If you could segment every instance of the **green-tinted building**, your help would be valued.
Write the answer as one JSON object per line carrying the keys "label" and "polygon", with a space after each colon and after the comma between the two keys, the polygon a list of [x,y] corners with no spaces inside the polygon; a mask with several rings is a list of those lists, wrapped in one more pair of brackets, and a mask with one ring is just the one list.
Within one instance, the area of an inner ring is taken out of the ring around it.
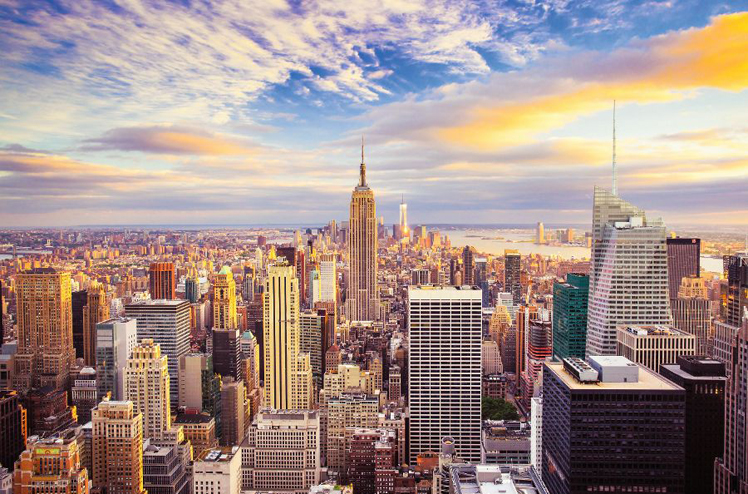
{"label": "green-tinted building", "polygon": [[555,358],[560,359],[571,357],[585,358],[589,284],[589,276],[584,274],[568,274],[565,282],[555,282],[553,292],[553,353]]}

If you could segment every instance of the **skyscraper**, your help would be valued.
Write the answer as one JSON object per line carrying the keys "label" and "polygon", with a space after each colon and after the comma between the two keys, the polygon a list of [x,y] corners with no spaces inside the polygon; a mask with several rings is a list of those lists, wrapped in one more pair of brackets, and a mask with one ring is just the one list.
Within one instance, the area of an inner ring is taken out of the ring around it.
{"label": "skyscraper", "polygon": [[224,377],[232,377],[235,379],[240,379],[240,364],[241,360],[240,343],[241,333],[236,329],[214,329],[212,335],[213,350],[212,354],[214,371]]}
{"label": "skyscraper", "polygon": [[589,276],[585,274],[577,274],[569,273],[565,282],[555,282],[553,290],[553,354],[558,360],[569,357],[585,358],[588,296],[589,288]]}
{"label": "skyscraper", "polygon": [[321,291],[320,301],[327,302],[337,302],[337,275],[336,256],[332,253],[325,253],[320,256],[319,267],[320,265]]}
{"label": "skyscraper", "polygon": [[145,437],[158,439],[163,437],[164,432],[171,428],[170,380],[167,364],[167,356],[161,354],[160,346],[151,339],[144,339],[134,348],[125,371],[125,398],[133,403],[135,411],[143,416],[144,430]]}
{"label": "skyscraper", "polygon": [[515,305],[520,303],[522,299],[521,272],[521,254],[516,250],[506,249],[504,255],[505,264],[504,273],[504,291],[512,293],[512,299]]}
{"label": "skyscraper", "polygon": [[22,408],[20,397],[17,391],[11,390],[0,390],[0,465],[12,469],[15,462],[19,455],[25,448],[26,436],[26,410]]}
{"label": "skyscraper", "polygon": [[362,145],[362,160],[360,166],[360,173],[359,182],[353,191],[350,206],[350,216],[348,246],[348,257],[350,274],[348,282],[347,303],[347,318],[352,321],[369,321],[379,319],[379,297],[377,285],[377,277],[378,267],[377,263],[378,233],[374,194],[367,184],[366,179],[366,166],[364,162],[363,149]]}
{"label": "skyscraper", "polygon": [[290,411],[266,409],[259,413],[252,425],[246,442],[242,446],[242,490],[262,492],[308,492],[310,487],[320,482],[320,427],[318,411]]}
{"label": "skyscraper", "polygon": [[105,398],[92,412],[92,447],[93,465],[92,480],[95,487],[110,494],[146,494],[143,485],[143,417],[134,407],[131,401],[110,401]]}
{"label": "skyscraper", "polygon": [[660,220],[648,221],[644,212],[610,193],[595,187],[593,214],[593,239],[588,310],[587,355],[613,355],[616,351],[616,328],[621,325],[671,325],[667,267],[666,229]]}
{"label": "skyscraper", "polygon": [[410,400],[410,464],[415,464],[418,455],[427,451],[440,451],[442,437],[449,436],[454,437],[456,450],[459,457],[471,462],[479,462],[481,457],[481,349],[482,341],[481,302],[481,292],[478,288],[455,287],[412,287],[408,288],[408,326],[410,334],[410,350],[408,354],[408,373]]}
{"label": "skyscraper", "polygon": [[711,302],[707,297],[708,293],[704,278],[696,278],[686,277],[682,279],[681,286],[677,298],[671,300],[671,306],[674,326],[681,330],[694,335],[696,339],[696,354],[701,355],[712,355],[714,343],[714,330],[712,326]]}
{"label": "skyscraper", "polygon": [[265,369],[264,378],[265,405],[277,409],[306,409],[310,407],[312,391],[310,359],[308,354],[300,354],[299,302],[298,281],[295,275],[295,267],[284,264],[269,266],[265,287],[263,352]]}
{"label": "skyscraper", "polygon": [[221,410],[222,430],[219,443],[224,446],[238,446],[243,441],[249,426],[250,413],[246,387],[243,381],[234,379],[229,376],[222,380],[221,393]]}
{"label": "skyscraper", "polygon": [[195,303],[201,298],[200,281],[197,272],[194,268],[191,268],[186,277],[185,282],[185,298],[191,303]]}
{"label": "skyscraper", "polygon": [[16,294],[18,333],[18,349],[14,359],[13,388],[22,393],[27,393],[30,389],[51,386],[56,390],[65,390],[68,386],[69,372],[70,366],[76,361],[72,338],[72,314],[70,274],[49,268],[39,268],[16,275]]}
{"label": "skyscraper", "polygon": [[472,248],[469,246],[465,246],[463,250],[462,256],[463,260],[463,285],[475,285],[474,254]]}
{"label": "skyscraper", "polygon": [[174,268],[174,264],[170,262],[157,262],[151,264],[149,270],[149,290],[152,299],[166,299],[171,300],[176,298],[176,281]]}
{"label": "skyscraper", "polygon": [[737,327],[741,327],[745,309],[748,305],[748,253],[740,253],[730,256],[725,256],[724,261],[725,269],[727,280],[727,292],[724,307],[723,318],[727,324]]}
{"label": "skyscraper", "polygon": [[87,303],[88,297],[86,289],[72,292],[71,300],[72,304],[72,322],[73,342],[76,358],[84,358],[84,336],[83,313]]}
{"label": "skyscraper", "polygon": [[96,325],[97,337],[96,364],[98,395],[99,399],[103,398],[107,393],[111,393],[112,401],[124,400],[124,370],[131,354],[137,343],[137,328],[135,319],[123,318],[116,318],[100,322]]}
{"label": "skyscraper", "polygon": [[654,326],[646,326],[624,325],[617,328],[617,354],[659,373],[663,364],[675,364],[679,356],[692,356],[695,352],[696,340],[694,335],[678,330],[674,327],[662,325]]}
{"label": "skyscraper", "polygon": [[83,329],[84,351],[84,363],[88,366],[96,366],[97,333],[96,326],[98,322],[109,319],[109,305],[103,285],[94,282],[87,292],[87,300],[86,305],[83,309]]}
{"label": "skyscraper", "polygon": [[542,435],[542,478],[551,494],[580,494],[590,492],[657,492],[680,493],[684,488],[685,422],[685,390],[653,372],[618,356],[590,357],[589,363],[575,358],[566,359],[561,363],[545,362],[543,370]]}
{"label": "skyscraper", "polygon": [[746,411],[748,400],[748,318],[744,318],[738,331],[730,342],[730,360],[727,365],[732,369],[728,372],[729,378],[727,384],[725,399],[725,439],[723,456],[715,462],[714,494],[740,494],[748,492],[748,449],[746,445],[746,431],[748,431],[748,415]]}
{"label": "skyscraper", "polygon": [[666,238],[667,247],[669,298],[674,300],[677,296],[683,277],[696,277],[700,276],[700,239],[696,238]]}
{"label": "skyscraper", "polygon": [[135,318],[137,322],[137,340],[150,339],[160,346],[160,351],[168,357],[168,367],[170,376],[172,405],[175,409],[179,401],[178,370],[179,358],[189,352],[190,346],[190,303],[185,300],[148,300],[126,305],[125,310],[128,318]]}
{"label": "skyscraper", "polygon": [[685,475],[685,494],[697,494],[713,492],[715,458],[722,456],[724,441],[725,389],[726,381],[724,364],[705,356],[682,356],[677,359],[677,363],[661,366],[660,374],[686,390],[686,413],[685,430],[686,442]]}
{"label": "skyscraper", "polygon": [[542,222],[538,222],[536,228],[536,244],[542,244],[546,243],[545,237],[544,226]]}
{"label": "skyscraper", "polygon": [[237,329],[236,285],[233,274],[228,266],[224,266],[216,276],[213,283],[213,327],[219,329]]}

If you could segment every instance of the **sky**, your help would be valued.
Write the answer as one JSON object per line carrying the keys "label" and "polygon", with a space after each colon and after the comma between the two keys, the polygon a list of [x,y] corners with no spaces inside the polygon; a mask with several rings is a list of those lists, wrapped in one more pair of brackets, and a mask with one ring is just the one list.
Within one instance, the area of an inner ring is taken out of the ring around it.
{"label": "sky", "polygon": [[637,0],[404,0],[288,1],[0,0],[0,226],[61,226],[101,224],[319,224],[347,218],[351,191],[356,184],[364,135],[368,182],[387,225],[396,222],[401,197],[408,203],[410,223],[590,223],[593,186],[611,187],[613,100],[616,104],[618,191],[621,196],[674,225],[748,225],[748,2]]}

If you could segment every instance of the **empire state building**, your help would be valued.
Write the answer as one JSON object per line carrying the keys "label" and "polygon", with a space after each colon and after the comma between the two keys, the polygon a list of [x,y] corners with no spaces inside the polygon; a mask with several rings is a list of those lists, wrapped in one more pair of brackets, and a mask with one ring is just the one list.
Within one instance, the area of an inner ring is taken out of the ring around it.
{"label": "empire state building", "polygon": [[366,166],[364,160],[363,144],[359,182],[353,191],[350,206],[349,236],[348,241],[350,274],[349,281],[347,304],[347,316],[350,321],[371,321],[379,318],[379,297],[377,287],[377,233],[376,206],[373,192],[366,183]]}

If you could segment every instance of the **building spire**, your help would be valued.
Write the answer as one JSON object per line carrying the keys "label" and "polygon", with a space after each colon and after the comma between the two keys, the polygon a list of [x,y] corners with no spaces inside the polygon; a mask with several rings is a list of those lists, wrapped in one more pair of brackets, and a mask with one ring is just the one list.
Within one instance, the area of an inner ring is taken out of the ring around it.
{"label": "building spire", "polygon": [[616,129],[615,120],[616,102],[614,99],[613,110],[613,130],[612,153],[612,194],[617,196],[617,182],[616,159]]}
{"label": "building spire", "polygon": [[360,174],[359,187],[367,187],[366,180],[366,167],[364,159],[364,138],[362,134],[361,149],[361,155]]}

